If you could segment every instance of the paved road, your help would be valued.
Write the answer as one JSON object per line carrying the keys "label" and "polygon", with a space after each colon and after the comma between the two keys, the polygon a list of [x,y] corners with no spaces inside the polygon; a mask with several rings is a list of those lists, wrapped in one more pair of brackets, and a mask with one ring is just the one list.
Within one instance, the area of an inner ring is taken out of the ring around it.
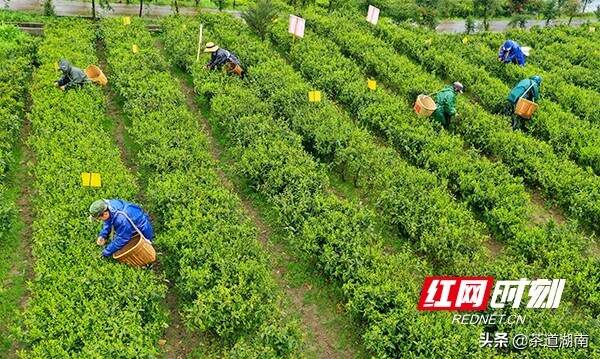
{"label": "paved road", "polygon": [[[86,2],[62,0],[52,0],[56,14],[60,16],[92,16],[91,2]],[[116,3],[111,4],[112,10],[105,10],[96,5],[96,13],[99,17],[130,15],[135,16],[139,14],[139,3],[135,4],[127,4]],[[13,10],[42,12],[43,7],[43,0],[10,0],[8,3],[8,8]],[[153,17],[157,17],[169,15],[174,13],[174,9],[169,6],[161,5],[144,4],[143,12],[144,16]],[[185,15],[193,15],[200,10],[192,7],[179,7],[179,13]],[[225,10],[225,12],[231,13],[236,16],[240,16],[240,12],[233,10]],[[205,8],[200,11],[213,12],[219,11],[218,10]],[[5,8],[7,1],[0,0],[0,7]]]}
{"label": "paved road", "polygon": [[[53,2],[56,14],[60,16],[92,16],[91,3],[67,0],[53,0]],[[111,5],[112,10],[105,10],[96,5],[96,13],[99,17],[128,15],[135,16],[139,13],[139,4],[124,4],[116,3]],[[15,10],[41,12],[43,7],[43,0],[8,0],[8,8]],[[175,12],[170,6],[160,5],[145,4],[143,12],[144,16],[153,17],[157,17],[169,15]],[[438,32],[446,32],[461,33],[465,31],[465,20],[443,20],[437,28]],[[490,23],[490,31],[503,31],[509,28],[508,24],[509,20],[495,20]],[[191,7],[179,7],[179,13],[185,15],[191,15],[197,13],[199,9]],[[534,25],[545,26],[545,20],[531,20],[527,22],[527,28]],[[586,11],[592,11],[600,4],[600,0],[595,0],[592,4],[587,7]],[[241,12],[233,10],[224,10],[227,12],[239,17]],[[584,22],[582,19],[574,19],[571,25],[578,25]],[[205,8],[199,10],[209,12],[215,12],[219,10],[213,9]],[[4,8],[6,4],[6,0],[0,0],[0,7]],[[556,25],[567,20],[553,21],[551,24]]]}
{"label": "paved road", "polygon": [[[437,26],[436,31],[441,32],[460,33],[465,32],[465,20],[444,20]],[[507,30],[511,27],[508,26],[509,20],[495,20],[490,22],[490,31],[498,32]],[[535,25],[540,26],[545,26],[545,20],[529,20],[526,24],[526,28],[530,28]],[[571,25],[574,26],[578,26],[586,22],[582,19],[573,19]],[[555,26],[563,23],[565,24],[569,21],[565,20],[558,20],[550,22],[550,26]],[[481,21],[476,21],[477,25],[479,25]]]}

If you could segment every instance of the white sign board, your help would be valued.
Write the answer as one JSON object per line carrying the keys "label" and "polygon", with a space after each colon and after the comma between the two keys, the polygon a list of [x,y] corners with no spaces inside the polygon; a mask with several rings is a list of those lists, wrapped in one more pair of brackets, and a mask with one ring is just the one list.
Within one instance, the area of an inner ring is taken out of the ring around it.
{"label": "white sign board", "polygon": [[370,4],[368,8],[367,21],[373,24],[374,25],[376,25],[378,21],[380,10],[380,9],[371,5]]}
{"label": "white sign board", "polygon": [[305,19],[302,18],[294,15],[290,15],[289,22],[289,27],[288,32],[298,37],[303,38],[304,34],[305,24]]}

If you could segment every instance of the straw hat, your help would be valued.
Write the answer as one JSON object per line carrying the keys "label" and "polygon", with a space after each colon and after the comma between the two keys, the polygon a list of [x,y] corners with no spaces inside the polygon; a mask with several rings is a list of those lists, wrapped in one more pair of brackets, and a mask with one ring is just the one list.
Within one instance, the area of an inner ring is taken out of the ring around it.
{"label": "straw hat", "polygon": [[209,53],[215,52],[220,48],[212,42],[208,42],[204,51],[204,52]]}

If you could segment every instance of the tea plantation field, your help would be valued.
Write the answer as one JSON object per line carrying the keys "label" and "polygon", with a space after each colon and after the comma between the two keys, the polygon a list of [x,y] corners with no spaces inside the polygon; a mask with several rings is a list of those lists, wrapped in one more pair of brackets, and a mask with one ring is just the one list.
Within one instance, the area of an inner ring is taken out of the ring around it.
{"label": "tea plantation field", "polygon": [[[375,27],[358,14],[310,8],[298,11],[281,4],[277,18],[259,33],[241,19],[218,13],[160,18],[160,32],[150,32],[143,20],[43,18],[43,36],[32,36],[0,17],[0,358],[600,358],[600,172],[600,33],[588,25],[465,35],[441,34],[381,17]],[[557,308],[527,308],[527,291],[520,304],[473,313],[524,319],[484,324],[457,324],[458,312],[417,310],[426,276],[491,276],[496,284],[503,280],[565,279],[565,286]],[[153,220],[158,261],[152,268],[133,268],[101,256],[95,241],[100,224],[87,221],[89,203],[100,198],[121,198],[140,204]],[[540,108],[522,130],[513,131],[505,107],[507,94],[518,81],[534,75],[542,76]],[[416,95],[434,93],[455,81],[463,82],[466,91],[457,100],[457,115],[447,129],[412,111]],[[108,85],[62,91],[53,84],[59,78],[58,61],[65,58],[81,69],[96,63],[108,76]],[[236,54],[246,72],[243,78],[205,67],[210,57],[201,50],[209,41]],[[497,61],[497,49],[508,37],[532,48],[525,67]],[[288,32],[289,13],[306,19],[305,35],[299,39]],[[81,186],[81,172],[101,173],[102,185],[97,188]],[[529,345],[520,348],[510,339],[526,335]],[[309,101],[310,91],[320,91],[320,101]],[[505,346],[497,338],[504,333],[509,338]]]}

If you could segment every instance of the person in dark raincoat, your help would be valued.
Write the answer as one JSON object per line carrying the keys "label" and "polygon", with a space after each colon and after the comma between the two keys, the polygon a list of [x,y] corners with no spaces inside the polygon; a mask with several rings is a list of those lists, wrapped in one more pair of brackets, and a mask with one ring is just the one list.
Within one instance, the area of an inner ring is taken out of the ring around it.
{"label": "person in dark raincoat", "polygon": [[528,100],[537,103],[540,97],[540,88],[542,80],[541,77],[536,75],[526,79],[521,80],[510,92],[507,98],[506,114],[511,116],[512,120],[512,126],[513,130],[520,128],[522,125],[520,116],[514,114],[515,108],[519,98],[523,97]]}
{"label": "person in dark raincoat", "polygon": [[64,90],[68,90],[74,88],[81,87],[89,81],[85,73],[79,68],[75,67],[68,61],[62,58],[59,63],[59,68],[63,74],[61,78],[54,83],[59,87]]}
{"label": "person in dark raincoat", "polygon": [[527,51],[525,52],[518,43],[512,40],[506,40],[500,48],[498,54],[498,59],[506,64],[511,63],[516,64],[520,66],[524,66],[526,62]]}
{"label": "person in dark raincoat", "polygon": [[456,114],[456,97],[457,93],[463,93],[464,87],[460,82],[454,82],[453,85],[448,85],[438,92],[435,97],[436,109],[432,115],[435,121],[441,124],[447,130],[451,120]]}
{"label": "person in dark raincoat", "polygon": [[149,241],[153,241],[154,235],[153,228],[148,214],[143,211],[138,205],[118,199],[114,199],[108,200],[103,199],[93,202],[89,209],[90,217],[104,221],[104,225],[98,236],[96,244],[104,246],[110,234],[114,229],[114,236],[112,240],[101,253],[105,257],[110,257],[116,252],[124,247],[136,234],[140,234]]}
{"label": "person in dark raincoat", "polygon": [[208,42],[204,51],[206,53],[211,53],[211,59],[206,66],[207,68],[212,69],[218,68],[224,65],[226,66],[227,71],[234,73],[240,77],[244,77],[244,72],[241,67],[241,63],[234,54],[225,49],[221,48],[213,43],[212,42]]}

